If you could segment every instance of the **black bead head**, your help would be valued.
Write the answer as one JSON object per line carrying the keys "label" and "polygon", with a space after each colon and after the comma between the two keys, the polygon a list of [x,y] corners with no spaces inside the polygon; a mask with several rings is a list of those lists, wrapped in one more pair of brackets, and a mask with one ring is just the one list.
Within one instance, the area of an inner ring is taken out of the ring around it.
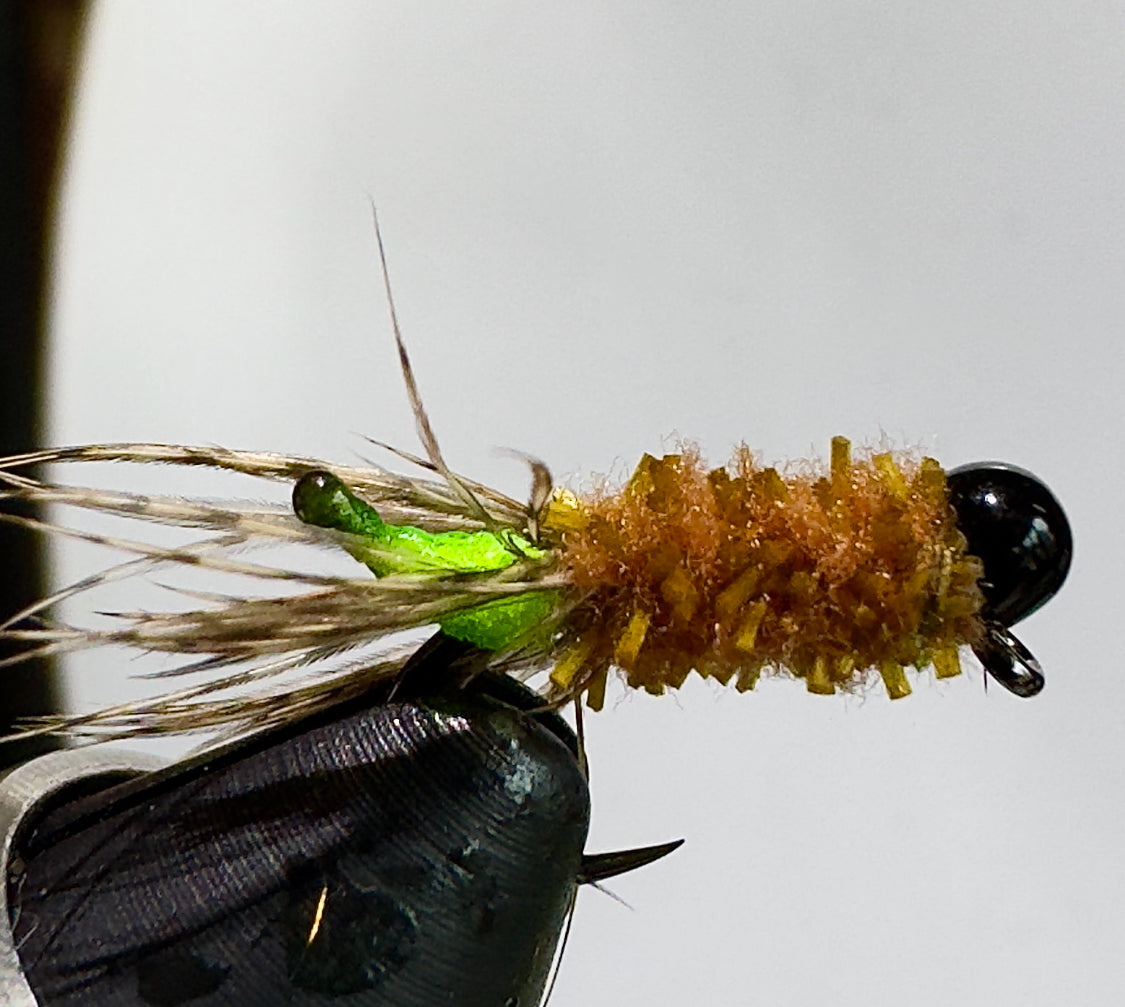
{"label": "black bead head", "polygon": [[981,559],[985,570],[980,585],[985,597],[985,616],[1008,627],[1032,613],[1057,592],[1067,575],[1073,550],[1070,526],[1060,504],[1045,485],[1032,474],[1015,467],[994,463],[977,463],[956,468],[947,475],[951,504],[957,516],[960,529],[967,539],[969,552]]}
{"label": "black bead head", "polygon": [[1069,523],[1058,501],[1042,482],[1025,470],[997,463],[976,463],[957,468],[946,475],[951,502],[970,553],[981,559],[985,572],[979,583],[985,599],[981,614],[987,631],[986,638],[973,649],[987,671],[1016,695],[1032,696],[1043,688],[1043,677],[1038,664],[1028,650],[1007,629],[1040,607],[1059,590],[1066,577],[1072,557],[1073,543]]}

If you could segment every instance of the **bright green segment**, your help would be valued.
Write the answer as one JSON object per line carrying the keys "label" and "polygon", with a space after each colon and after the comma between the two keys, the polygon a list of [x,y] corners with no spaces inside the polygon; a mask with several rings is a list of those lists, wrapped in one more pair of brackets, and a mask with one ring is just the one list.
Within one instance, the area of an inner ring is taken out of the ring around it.
{"label": "bright green segment", "polygon": [[367,540],[373,548],[367,549],[362,544],[348,545],[349,551],[380,577],[390,574],[447,571],[451,573],[470,573],[504,569],[521,558],[541,558],[545,553],[520,536],[510,532],[506,539],[489,531],[432,533],[409,525],[393,525],[382,521],[375,509],[352,493],[338,478],[326,472],[313,472],[301,478],[294,488],[293,503],[296,514],[304,523],[335,529]]}
{"label": "bright green segment", "polygon": [[448,635],[487,650],[500,650],[517,640],[552,613],[558,602],[558,592],[550,590],[532,592],[508,598],[499,598],[471,609],[449,615],[439,619],[440,628]]}
{"label": "bright green segment", "polygon": [[[502,537],[489,531],[432,533],[409,525],[393,525],[383,521],[373,507],[353,494],[338,478],[327,472],[311,472],[302,477],[293,488],[293,504],[296,515],[305,523],[341,531],[364,541],[347,545],[348,551],[379,577],[394,574],[435,572],[478,573],[503,569],[522,558],[541,558],[546,554],[513,531]],[[538,591],[495,600],[439,619],[439,625],[449,635],[487,650],[499,650],[518,639],[549,614],[558,600],[556,591]]]}

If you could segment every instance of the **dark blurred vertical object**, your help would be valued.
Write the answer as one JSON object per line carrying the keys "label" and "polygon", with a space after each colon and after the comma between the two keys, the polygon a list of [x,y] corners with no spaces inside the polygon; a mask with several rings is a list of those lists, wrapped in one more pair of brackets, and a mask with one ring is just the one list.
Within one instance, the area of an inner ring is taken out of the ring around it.
{"label": "dark blurred vertical object", "polygon": [[[86,4],[75,0],[0,0],[0,303],[0,455],[24,451],[40,443],[44,389],[45,328],[49,261],[64,133],[76,69]],[[44,543],[22,529],[0,524],[0,613],[6,616],[19,610],[42,594],[44,583]],[[48,669],[37,663],[5,672],[0,698],[0,732],[6,732],[16,719],[56,709],[57,689]],[[48,744],[0,746],[0,766],[21,761]]]}

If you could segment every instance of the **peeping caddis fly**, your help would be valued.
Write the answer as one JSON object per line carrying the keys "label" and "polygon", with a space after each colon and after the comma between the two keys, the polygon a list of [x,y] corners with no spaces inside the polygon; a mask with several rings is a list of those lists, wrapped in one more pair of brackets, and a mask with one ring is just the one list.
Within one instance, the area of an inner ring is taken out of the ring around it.
{"label": "peeping caddis fly", "polygon": [[[25,647],[4,664],[109,645],[185,658],[172,674],[202,673],[192,683],[151,698],[29,724],[27,730],[90,740],[197,731],[221,731],[222,745],[154,774],[104,766],[102,787],[58,797],[84,775],[55,771],[52,798],[13,818],[8,837],[8,897],[15,952],[39,1003],[160,1004],[189,989],[191,1004],[311,1003],[346,994],[348,1004],[444,1002],[466,969],[491,977],[474,993],[458,985],[457,1003],[535,1002],[578,883],[603,879],[663,856],[677,844],[584,856],[587,808],[580,708],[602,709],[609,673],[654,695],[678,688],[691,673],[751,692],[762,675],[800,679],[811,694],[850,693],[878,681],[892,700],[908,696],[917,670],[952,679],[969,647],[990,677],[1019,697],[1034,696],[1045,684],[1039,664],[1010,628],[1052,596],[1065,579],[1073,547],[1066,516],[1043,482],[1016,467],[991,463],[944,470],[934,459],[904,452],[858,451],[834,436],[827,465],[768,466],[742,446],[723,467],[708,466],[693,447],[641,460],[625,484],[578,491],[555,486],[545,463],[531,459],[531,498],[520,502],[451,470],[426,415],[395,314],[381,238],[375,225],[393,332],[424,455],[394,452],[422,477],[280,454],[154,444],[105,444],[43,450],[0,460],[2,497],[21,504],[56,505],[193,530],[199,537],[175,548],[77,530],[43,519],[7,513],[8,521],[106,546],[129,557],[8,618],[0,638]],[[65,485],[35,473],[90,462],[209,467],[288,484],[293,506],[233,505]],[[51,608],[113,581],[189,566],[270,586],[263,594],[191,592],[186,609],[116,612],[109,626],[59,621]],[[342,575],[302,572],[256,559],[250,548],[272,545],[342,549],[357,562]],[[355,659],[361,648],[419,627],[437,627],[428,643]],[[578,711],[578,742],[552,711],[569,703]],[[530,763],[540,768],[544,790],[516,787]],[[458,893],[460,909],[438,908],[435,890]],[[482,835],[509,845],[493,858]],[[522,886],[536,893],[530,904],[509,896]]]}

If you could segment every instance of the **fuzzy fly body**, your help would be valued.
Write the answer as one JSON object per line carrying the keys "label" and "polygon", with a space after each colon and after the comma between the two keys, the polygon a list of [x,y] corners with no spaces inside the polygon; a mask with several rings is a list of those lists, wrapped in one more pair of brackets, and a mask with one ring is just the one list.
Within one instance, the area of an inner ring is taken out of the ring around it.
{"label": "fuzzy fly body", "polygon": [[[1044,684],[1040,666],[1009,628],[1057,592],[1069,568],[1073,542],[1063,509],[1039,479],[1006,465],[972,465],[946,474],[935,459],[883,452],[855,456],[846,438],[833,438],[828,468],[805,464],[782,473],[740,447],[727,467],[709,468],[692,448],[658,459],[646,454],[625,486],[581,495],[552,487],[547,466],[533,461],[534,489],[527,505],[451,471],[429,423],[397,321],[377,220],[376,234],[395,341],[425,458],[395,452],[430,473],[427,479],[285,455],[151,444],[96,445],[42,451],[0,460],[0,498],[41,507],[56,504],[208,532],[198,543],[173,549],[72,531],[10,514],[4,519],[118,548],[135,558],[63,590],[0,624],[0,637],[28,646],[5,664],[107,644],[194,657],[181,671],[208,671],[208,681],[157,698],[46,723],[40,728],[115,737],[223,727],[238,733],[270,727],[325,709],[401,672],[410,652],[349,666],[340,656],[405,629],[429,625],[493,655],[489,669],[523,678],[550,667],[545,696],[553,704],[580,697],[600,709],[610,668],[619,668],[630,686],[656,693],[678,687],[691,672],[750,690],[764,673],[802,679],[811,693],[852,691],[877,674],[892,699],[910,694],[906,669],[932,666],[940,679],[959,674],[961,648],[972,647],[988,673],[1019,696],[1034,695]],[[98,630],[43,621],[50,605],[104,583],[168,565],[192,565],[289,586],[286,599],[222,596],[189,611],[125,613],[116,627]],[[208,503],[53,485],[26,474],[31,467],[99,461],[210,467],[290,484],[294,510],[220,507]],[[370,572],[332,576],[301,573],[236,557],[234,551],[262,543],[343,547]],[[325,661],[336,671],[294,687],[214,698],[229,686],[253,685]]]}

